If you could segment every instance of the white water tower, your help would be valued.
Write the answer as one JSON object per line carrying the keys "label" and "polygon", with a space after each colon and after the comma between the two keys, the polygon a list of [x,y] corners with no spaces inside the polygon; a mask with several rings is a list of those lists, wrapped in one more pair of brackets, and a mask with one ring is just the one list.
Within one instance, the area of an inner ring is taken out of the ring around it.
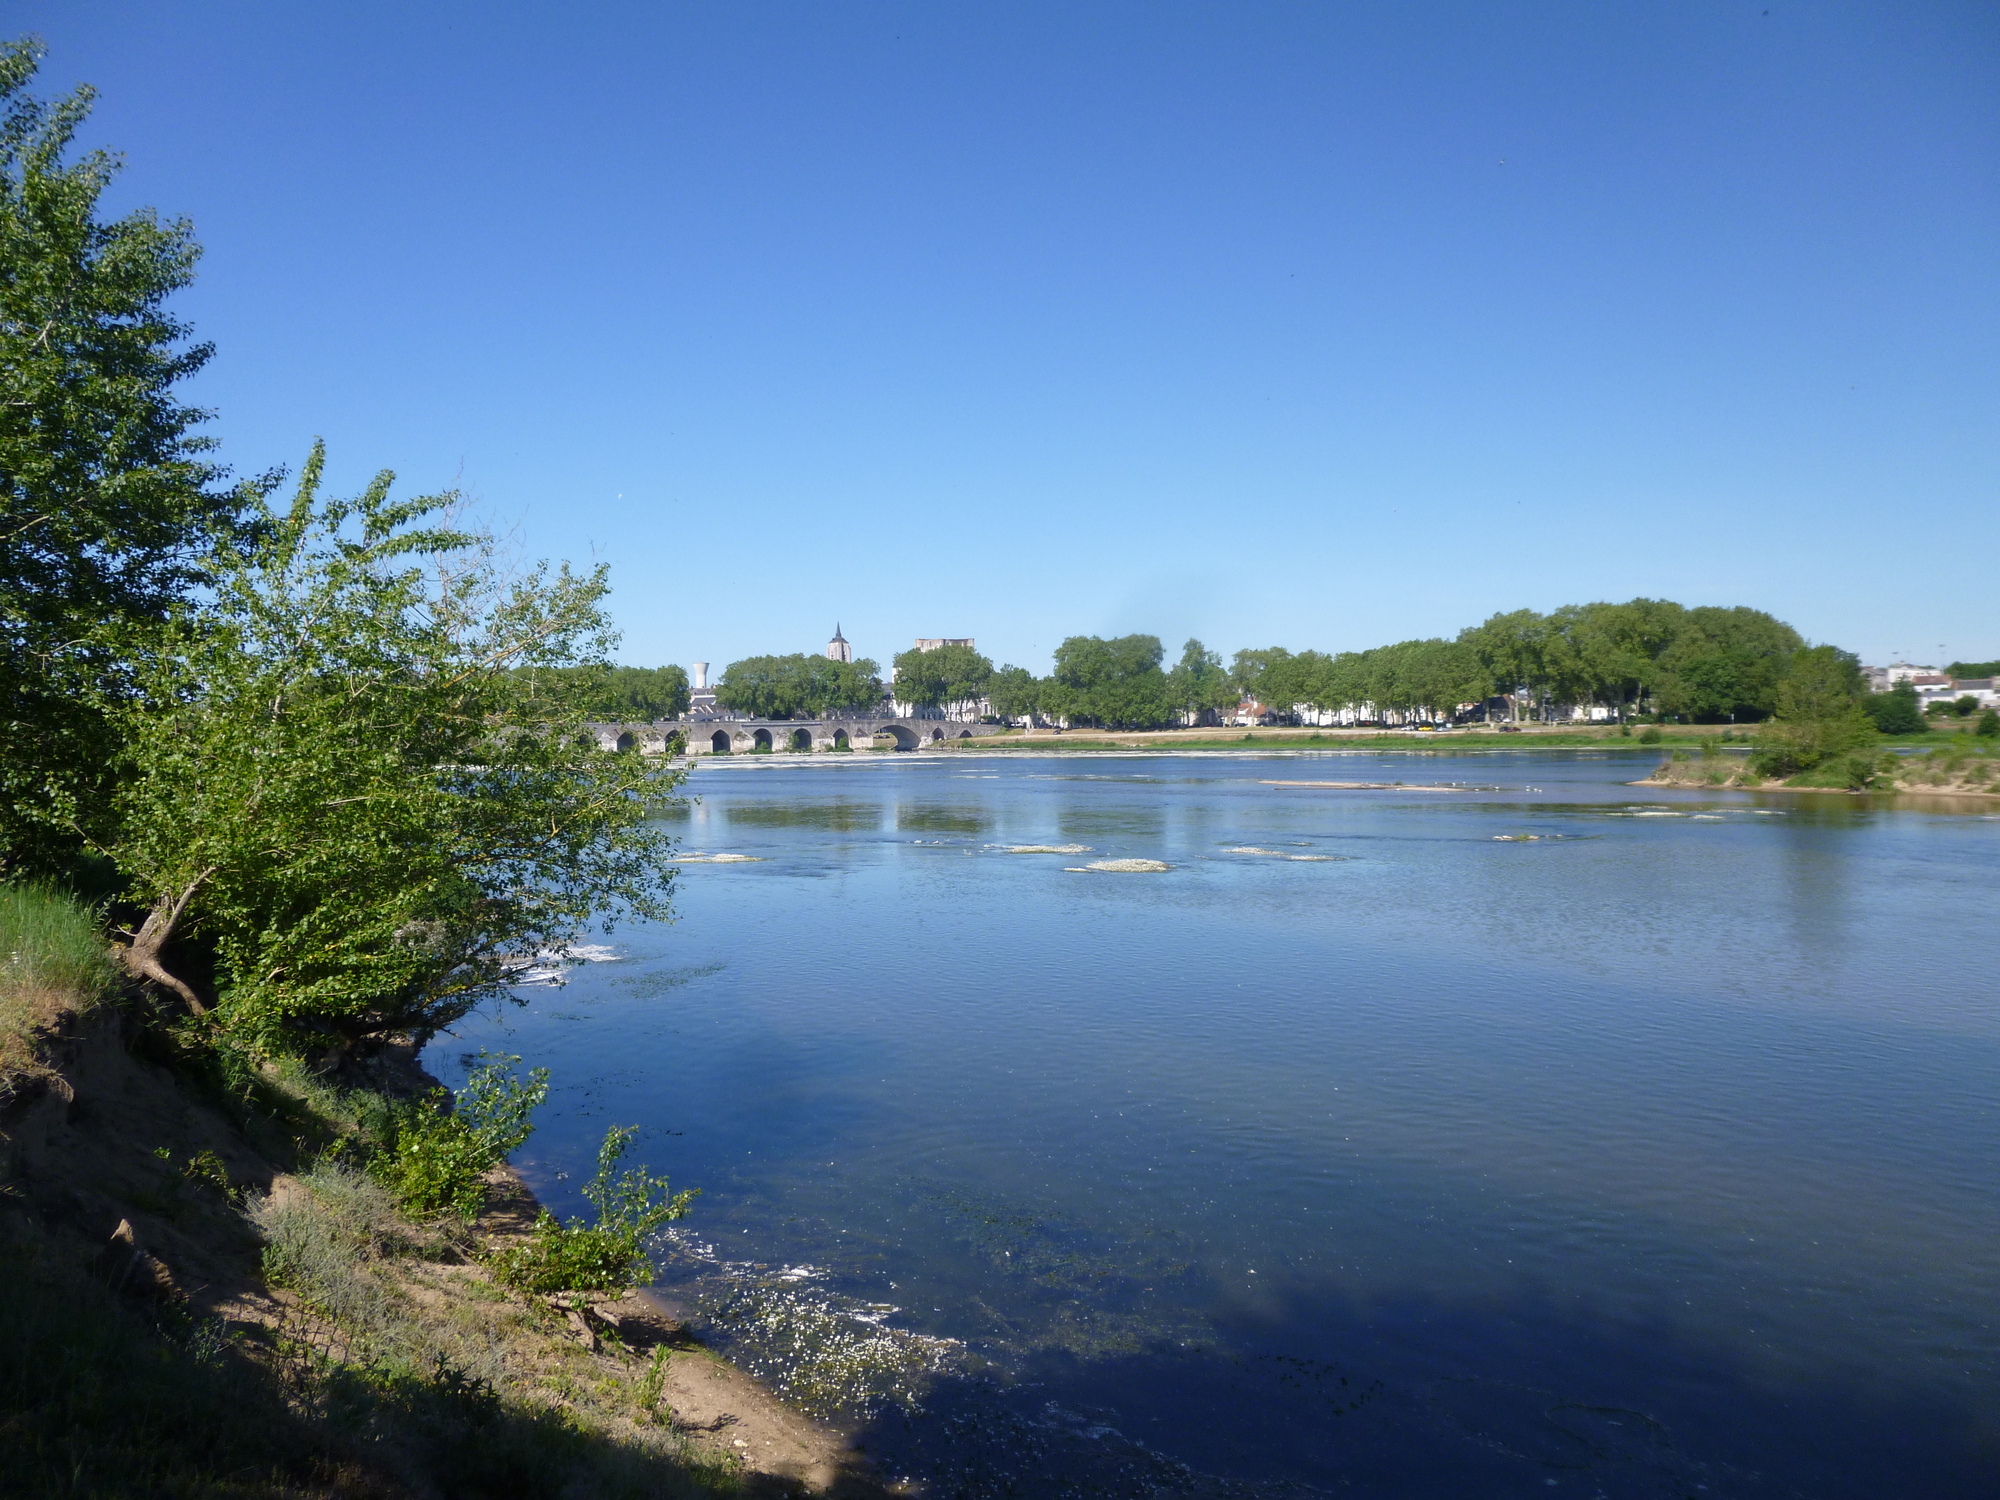
{"label": "white water tower", "polygon": [[707,676],[709,662],[694,662],[692,666],[694,677],[693,689],[698,690],[704,690],[708,687]]}

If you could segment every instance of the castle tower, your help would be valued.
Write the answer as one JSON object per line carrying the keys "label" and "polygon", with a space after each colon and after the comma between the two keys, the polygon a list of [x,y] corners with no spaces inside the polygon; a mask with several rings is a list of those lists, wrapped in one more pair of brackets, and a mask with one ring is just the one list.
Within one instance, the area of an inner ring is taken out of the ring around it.
{"label": "castle tower", "polygon": [[835,633],[826,648],[825,655],[827,659],[843,663],[851,663],[853,658],[851,645],[846,641],[837,622]]}

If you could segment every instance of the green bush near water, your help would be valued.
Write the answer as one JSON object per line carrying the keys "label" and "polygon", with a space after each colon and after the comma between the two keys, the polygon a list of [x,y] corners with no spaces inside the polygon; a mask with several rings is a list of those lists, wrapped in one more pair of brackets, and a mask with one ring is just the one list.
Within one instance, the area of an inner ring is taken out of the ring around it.
{"label": "green bush near water", "polygon": [[441,1090],[419,1100],[385,1110],[376,1123],[384,1142],[370,1164],[371,1175],[391,1192],[399,1208],[418,1219],[451,1214],[470,1222],[485,1205],[481,1178],[525,1143],[533,1129],[531,1114],[548,1096],[548,1069],[534,1068],[524,1081],[509,1071],[518,1058],[485,1058],[453,1100]]}
{"label": "green bush near water", "polygon": [[616,1296],[653,1278],[653,1269],[645,1249],[645,1238],[658,1227],[684,1216],[698,1189],[670,1194],[667,1179],[653,1177],[644,1167],[616,1171],[638,1127],[613,1127],[606,1135],[599,1151],[597,1174],[583,1192],[599,1213],[595,1225],[574,1217],[565,1224],[544,1210],[537,1219],[530,1243],[501,1252],[492,1262],[497,1280],[518,1290],[545,1296]]}

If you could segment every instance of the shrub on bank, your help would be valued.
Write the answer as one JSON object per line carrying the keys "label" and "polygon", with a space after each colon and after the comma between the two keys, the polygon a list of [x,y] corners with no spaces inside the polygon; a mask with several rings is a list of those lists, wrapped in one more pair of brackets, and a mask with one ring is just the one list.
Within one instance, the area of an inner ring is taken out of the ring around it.
{"label": "shrub on bank", "polygon": [[583,1192],[599,1213],[595,1225],[574,1217],[564,1224],[545,1210],[538,1216],[529,1243],[500,1252],[492,1261],[496,1279],[515,1289],[542,1296],[599,1296],[612,1300],[654,1276],[644,1241],[655,1229],[684,1216],[699,1189],[670,1194],[667,1179],[654,1177],[643,1167],[616,1171],[638,1127],[613,1127],[606,1135],[599,1152],[597,1174]]}
{"label": "shrub on bank", "polygon": [[534,1129],[530,1114],[548,1097],[548,1069],[534,1068],[525,1081],[512,1075],[511,1066],[520,1059],[483,1056],[455,1098],[441,1091],[384,1111],[376,1126],[384,1140],[371,1162],[371,1174],[391,1192],[399,1208],[420,1220],[450,1214],[470,1222],[484,1206],[483,1176],[523,1145]]}
{"label": "shrub on bank", "polygon": [[1909,682],[1901,682],[1887,692],[1870,695],[1864,702],[1864,707],[1876,729],[1882,733],[1893,735],[1926,733],[1928,729],[1916,690]]}
{"label": "shrub on bank", "polygon": [[1850,780],[1859,774],[1865,752],[1873,751],[1878,729],[1863,701],[1860,672],[1852,657],[1831,647],[1815,647],[1798,653],[1791,673],[1780,687],[1776,717],[1761,733],[1750,764],[1755,773],[1769,777],[1795,777],[1839,761],[1842,774]]}

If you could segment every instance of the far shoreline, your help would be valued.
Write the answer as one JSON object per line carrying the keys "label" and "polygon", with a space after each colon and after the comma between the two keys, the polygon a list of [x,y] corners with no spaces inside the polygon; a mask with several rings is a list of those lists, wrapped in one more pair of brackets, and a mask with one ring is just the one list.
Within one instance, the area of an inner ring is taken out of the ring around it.
{"label": "far shoreline", "polygon": [[1771,782],[1754,786],[1706,783],[1655,778],[1647,778],[1626,783],[1630,787],[1692,792],[1756,794],[1761,793],[1818,794],[1855,798],[1923,799],[1939,801],[1991,804],[2000,801],[2000,791],[1985,791],[1936,788],[1898,788],[1883,790],[1853,789],[1841,787],[1787,785],[1781,782]]}

